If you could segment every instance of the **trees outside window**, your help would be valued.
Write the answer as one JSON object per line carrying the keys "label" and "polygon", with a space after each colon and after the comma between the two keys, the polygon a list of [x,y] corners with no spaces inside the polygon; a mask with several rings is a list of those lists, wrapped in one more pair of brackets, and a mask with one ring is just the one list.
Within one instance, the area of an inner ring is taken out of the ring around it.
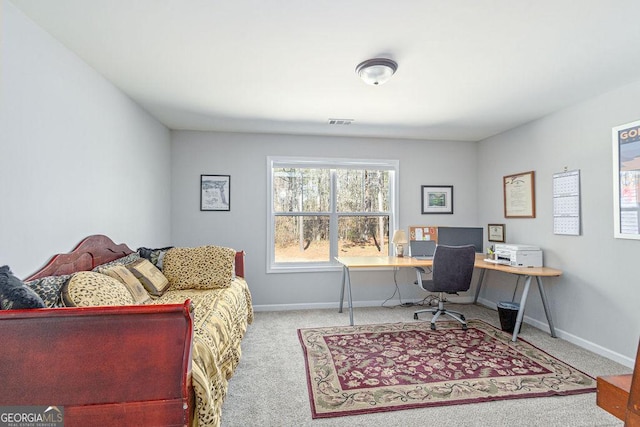
{"label": "trees outside window", "polygon": [[268,267],[270,271],[321,269],[336,266],[335,256],[385,256],[389,254],[389,230],[395,229],[396,209],[396,186],[398,161],[338,159],[280,158],[268,158],[269,186],[268,208],[269,220],[268,241],[270,246]]}

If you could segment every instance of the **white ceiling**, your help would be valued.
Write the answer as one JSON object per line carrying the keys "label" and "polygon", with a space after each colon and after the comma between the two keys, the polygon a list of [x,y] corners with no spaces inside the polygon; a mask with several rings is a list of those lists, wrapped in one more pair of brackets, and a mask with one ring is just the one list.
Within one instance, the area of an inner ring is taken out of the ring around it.
{"label": "white ceiling", "polygon": [[[477,141],[623,85],[640,79],[640,1],[634,0],[210,0],[10,0],[16,6],[171,129],[180,129],[335,135]],[[385,86],[368,86],[357,78],[354,69],[363,60],[381,56],[398,61],[398,71]],[[328,126],[328,118],[353,119],[352,125]]]}

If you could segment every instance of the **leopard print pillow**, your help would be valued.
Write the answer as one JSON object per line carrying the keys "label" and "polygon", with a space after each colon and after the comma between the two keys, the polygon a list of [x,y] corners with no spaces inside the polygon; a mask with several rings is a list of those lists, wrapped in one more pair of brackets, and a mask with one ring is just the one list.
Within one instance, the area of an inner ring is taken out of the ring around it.
{"label": "leopard print pillow", "polygon": [[60,276],[49,276],[33,280],[24,283],[29,287],[35,291],[43,300],[46,306],[50,308],[59,307],[63,307],[61,299],[61,287],[70,279],[71,275],[62,275]]}
{"label": "leopard print pillow", "polygon": [[114,306],[134,305],[134,300],[131,294],[124,284],[117,280],[106,275],[94,272],[80,272],[73,275],[63,286],[61,291],[62,301],[65,307]]}
{"label": "leopard print pillow", "polygon": [[109,262],[104,264],[99,265],[91,270],[98,273],[102,269],[108,268],[115,265],[126,265],[136,261],[140,259],[140,255],[136,252],[133,253]]}
{"label": "leopard print pillow", "polygon": [[226,288],[230,286],[234,275],[235,250],[218,246],[203,246],[194,248],[174,248],[169,250],[164,258],[163,273],[169,281],[169,290],[196,289],[211,289]]}

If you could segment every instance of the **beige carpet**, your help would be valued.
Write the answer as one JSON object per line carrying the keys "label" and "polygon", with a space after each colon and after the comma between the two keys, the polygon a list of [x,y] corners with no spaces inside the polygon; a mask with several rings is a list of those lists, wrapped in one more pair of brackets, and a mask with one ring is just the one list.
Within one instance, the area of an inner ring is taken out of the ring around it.
{"label": "beige carpet", "polygon": [[[399,426],[412,427],[436,425],[440,427],[479,426],[543,426],[548,427],[599,426],[622,426],[622,422],[595,405],[595,394],[496,401],[483,403],[425,408],[323,419],[312,419],[309,404],[303,356],[296,329],[349,324],[349,312],[339,313],[335,310],[257,312],[254,323],[250,325],[242,345],[243,353],[236,374],[230,379],[228,392],[222,411],[222,427],[264,426],[301,427],[322,427]],[[558,358],[593,377],[632,372],[629,368],[592,353],[561,339],[551,338],[548,332],[523,324],[521,337],[553,356]],[[354,315],[357,324],[412,322],[414,308],[397,307],[392,309],[384,308],[355,308]],[[481,319],[495,326],[500,326],[497,311],[473,305],[452,305],[451,308],[460,310],[469,318]]]}

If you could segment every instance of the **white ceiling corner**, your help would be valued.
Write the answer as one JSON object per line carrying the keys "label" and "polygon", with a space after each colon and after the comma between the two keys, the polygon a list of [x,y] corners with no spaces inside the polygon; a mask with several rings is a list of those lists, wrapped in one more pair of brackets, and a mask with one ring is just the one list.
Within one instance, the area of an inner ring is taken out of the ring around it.
{"label": "white ceiling corner", "polygon": [[[182,129],[477,141],[640,79],[640,24],[640,3],[636,0],[549,0],[527,1],[501,0],[407,0],[392,2],[377,0],[330,1],[256,0],[216,1],[196,0],[10,0],[14,5],[171,129]],[[399,68],[390,81],[380,87],[368,86],[358,79],[354,68],[363,60],[380,56],[398,61]],[[354,119],[349,126],[329,126],[328,118]]]}

